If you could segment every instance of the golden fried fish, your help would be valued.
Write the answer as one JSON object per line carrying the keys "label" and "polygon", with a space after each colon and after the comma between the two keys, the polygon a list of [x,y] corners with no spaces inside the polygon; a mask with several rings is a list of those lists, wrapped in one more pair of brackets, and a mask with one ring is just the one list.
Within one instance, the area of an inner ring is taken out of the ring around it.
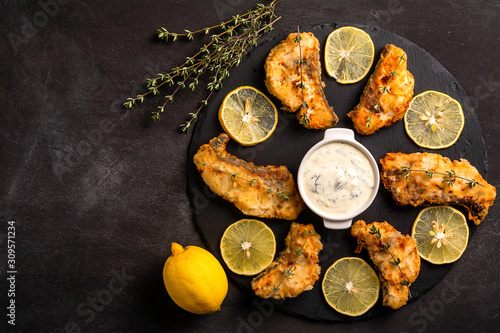
{"label": "golden fried fish", "polygon": [[381,180],[386,189],[390,190],[393,198],[398,205],[459,205],[468,209],[470,218],[476,225],[481,223],[487,215],[489,207],[493,205],[496,195],[495,187],[487,183],[475,168],[467,160],[453,161],[436,153],[414,153],[410,154],[398,153],[388,153],[380,162],[382,167]]}
{"label": "golden fried fish", "polygon": [[[337,122],[338,118],[333,109],[328,103],[323,91],[324,83],[321,77],[320,44],[313,33],[300,33],[300,47],[297,39],[298,33],[292,33],[284,40],[270,51],[265,63],[265,83],[269,92],[282,102],[285,110],[292,112],[298,111],[297,118],[306,128],[317,129],[326,129],[334,126]],[[300,65],[301,53],[303,61]],[[308,106],[303,106],[304,101]],[[301,70],[302,66],[302,81],[301,78]]]}
{"label": "golden fried fish", "polygon": [[390,126],[404,117],[413,96],[414,82],[413,76],[407,69],[407,56],[404,50],[388,43],[383,50],[373,73],[370,77],[364,90],[359,103],[348,115],[353,121],[354,127],[359,134],[368,135],[375,133],[379,128]]}
{"label": "golden fried fish", "polygon": [[318,265],[319,261],[318,254],[322,250],[323,246],[320,240],[320,236],[316,233],[312,224],[306,225],[293,222],[285,241],[286,248],[282,251],[277,259],[261,273],[251,281],[252,288],[256,295],[266,299],[271,298],[278,299],[295,297],[307,290],[311,290],[318,279],[322,268]]}
{"label": "golden fried fish", "polygon": [[367,249],[371,259],[376,266],[382,286],[383,298],[383,305],[394,309],[398,309],[407,303],[408,298],[410,294],[409,287],[416,279],[419,273],[421,261],[417,251],[417,247],[415,241],[408,235],[403,235],[387,222],[375,222],[368,225],[362,219],[354,223],[351,228],[351,235],[357,239],[358,247],[356,251],[358,254],[363,248]]}
{"label": "golden fried fish", "polygon": [[295,220],[304,208],[304,204],[298,192],[293,176],[285,166],[257,166],[250,162],[245,161],[230,154],[225,150],[229,139],[228,135],[224,133],[214,138],[207,144],[201,146],[193,159],[195,164],[203,179],[213,192],[232,203],[245,214],[265,218],[276,218],[290,220]]}

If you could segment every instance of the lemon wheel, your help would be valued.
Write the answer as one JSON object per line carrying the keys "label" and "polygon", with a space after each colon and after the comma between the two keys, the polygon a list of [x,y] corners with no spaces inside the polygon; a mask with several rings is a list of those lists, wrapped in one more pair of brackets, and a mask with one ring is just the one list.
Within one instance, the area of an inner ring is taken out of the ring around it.
{"label": "lemon wheel", "polygon": [[404,120],[406,132],[413,141],[418,145],[425,148],[434,149],[439,149],[446,148],[454,144],[460,136],[464,126],[464,116],[462,108],[459,102],[447,95],[440,92],[429,90],[418,95],[413,98],[405,115]]}
{"label": "lemon wheel", "polygon": [[225,231],[221,239],[220,247],[223,260],[231,271],[237,274],[250,276],[258,274],[270,265],[273,260],[276,250],[276,243],[274,234],[270,228],[264,223],[260,221],[252,219],[242,219],[230,225]]}
{"label": "lemon wheel", "polygon": [[248,86],[242,86],[230,92],[224,99],[219,109],[219,120],[225,132],[233,139],[239,143],[246,146],[251,146],[264,141],[268,139],[274,131],[277,125],[278,117],[277,109],[270,99],[264,94],[255,88]]}
{"label": "lemon wheel", "polygon": [[344,84],[348,84],[357,82],[363,79],[369,71],[374,61],[374,45],[370,35],[361,29],[350,26],[346,26],[335,30],[327,37],[325,48],[325,65],[327,73],[339,83]]}
{"label": "lemon wheel", "polygon": [[379,297],[380,287],[380,282],[375,271],[367,262],[360,258],[354,257],[346,257],[338,260],[327,269],[322,284],[322,290],[327,303],[334,309],[342,314],[350,316],[359,316],[365,313],[376,304]]}
{"label": "lemon wheel", "polygon": [[421,258],[435,264],[445,264],[454,262],[458,260],[464,252],[468,244],[469,230],[465,216],[459,211],[454,208],[447,206],[437,206],[425,208],[421,211],[417,217],[412,228],[412,236],[415,240],[417,245],[417,250]]}

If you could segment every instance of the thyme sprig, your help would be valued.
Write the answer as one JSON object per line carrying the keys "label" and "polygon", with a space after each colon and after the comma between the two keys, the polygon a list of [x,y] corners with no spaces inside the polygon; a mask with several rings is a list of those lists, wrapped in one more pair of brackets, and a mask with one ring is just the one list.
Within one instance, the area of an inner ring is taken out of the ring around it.
{"label": "thyme sprig", "polygon": [[407,179],[412,172],[423,173],[429,178],[427,179],[432,179],[436,174],[444,176],[443,181],[446,185],[453,187],[457,179],[461,179],[465,181],[469,189],[471,189],[478,185],[481,186],[485,186],[474,179],[475,178],[469,179],[461,176],[457,176],[454,170],[448,170],[444,172],[431,171],[430,169],[423,170],[417,169],[412,169],[408,166],[403,166],[401,169],[404,179]]}
{"label": "thyme sprig", "polygon": [[271,298],[274,293],[279,291],[280,289],[279,288],[283,282],[286,278],[292,278],[292,276],[296,274],[293,273],[293,268],[299,256],[303,255],[303,249],[307,242],[309,238],[310,237],[315,235],[315,232],[312,230],[304,230],[303,233],[306,237],[300,249],[299,248],[295,249],[296,260],[293,262],[291,266],[283,271],[283,277],[280,281],[277,286],[273,286],[271,290],[271,292],[267,298]]}
{"label": "thyme sprig", "polygon": [[[381,104],[380,106],[380,101],[385,93],[391,93],[391,89],[389,87],[391,82],[394,77],[400,75],[397,71],[397,70],[401,63],[404,63],[407,59],[405,58],[406,54],[405,52],[403,55],[398,56],[399,60],[394,70],[389,72],[390,77],[385,86],[382,86],[379,88],[381,93],[376,104],[371,108],[373,109],[375,113],[379,113],[382,109]],[[372,122],[372,116],[369,116],[365,124],[365,127],[370,127],[370,126]]]}
{"label": "thyme sprig", "polygon": [[221,88],[223,80],[228,77],[232,68],[239,65],[248,48],[256,46],[259,38],[264,34],[272,30],[274,23],[280,19],[275,12],[275,7],[280,0],[273,0],[268,5],[258,4],[257,8],[242,15],[235,15],[232,19],[213,26],[193,31],[187,30],[183,33],[170,32],[165,28],[158,29],[158,37],[166,41],[175,41],[181,37],[193,40],[196,34],[207,34],[216,29],[222,31],[211,35],[209,43],[200,48],[198,52],[187,58],[183,64],[173,68],[168,72],[159,74],[155,77],[147,79],[147,92],[130,98],[123,104],[125,108],[132,108],[137,105],[144,102],[146,95],[156,95],[160,93],[160,88],[166,85],[171,86],[176,86],[173,92],[165,96],[165,101],[153,112],[151,118],[155,121],[159,121],[168,103],[172,103],[179,90],[187,87],[192,90],[198,87],[202,75],[210,72],[209,81],[206,86],[209,93],[194,114],[189,112],[189,119],[179,126],[182,132],[187,132],[192,123],[196,121],[203,107],[207,105],[209,100],[213,95],[215,91]]}
{"label": "thyme sprig", "polygon": [[372,120],[372,115],[370,115],[367,119],[366,124],[365,122],[365,127],[370,127]]}
{"label": "thyme sprig", "polygon": [[[244,181],[248,183],[251,188],[256,187],[260,188],[264,188],[268,193],[272,193],[273,189],[269,187],[264,187],[256,183],[257,179],[256,178],[250,179],[245,178],[241,176],[236,172],[229,172],[222,169],[222,163],[215,167],[207,163],[203,163],[199,161],[195,161],[196,164],[200,164],[205,167],[209,168],[213,170],[218,174],[220,173],[228,175],[234,180],[239,179]],[[281,190],[274,190],[279,199],[291,200],[291,195]]]}
{"label": "thyme sprig", "polygon": [[307,110],[299,117],[299,123],[303,125],[303,126],[307,126],[310,122],[309,117],[307,113],[309,106],[305,101],[304,90],[305,86],[303,80],[303,71],[302,66],[307,64],[305,60],[303,60],[302,53],[301,42],[302,38],[300,35],[300,31],[298,26],[297,28],[297,34],[294,40],[295,43],[298,43],[299,51],[299,59],[295,61],[299,65],[300,81],[296,85],[301,91],[301,97],[302,103],[298,105],[300,109],[304,107]]}
{"label": "thyme sprig", "polygon": [[[390,243],[386,243],[382,240],[382,236],[380,231],[380,227],[378,230],[374,225],[369,229],[369,233],[373,235],[380,241],[380,245],[379,247],[381,251],[387,251],[390,255],[392,259],[390,263],[396,266],[399,270],[404,280],[400,281],[401,285],[408,287],[410,284],[410,282],[406,277],[400,266],[401,262],[401,259],[394,256],[390,250]],[[408,290],[409,292],[409,287]],[[411,292],[410,295],[411,297]]]}

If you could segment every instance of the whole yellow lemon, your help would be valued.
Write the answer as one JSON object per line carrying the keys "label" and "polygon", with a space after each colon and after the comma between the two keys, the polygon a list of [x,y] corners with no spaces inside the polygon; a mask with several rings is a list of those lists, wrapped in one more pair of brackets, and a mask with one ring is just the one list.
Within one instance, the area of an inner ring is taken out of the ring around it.
{"label": "whole yellow lemon", "polygon": [[211,253],[204,249],[196,246],[188,246],[184,248],[180,245],[174,242],[171,246],[172,255],[166,260],[163,271],[164,284],[169,295],[176,304],[185,310],[197,314],[205,314],[212,313],[219,310],[228,290],[228,281],[225,272],[220,263]]}

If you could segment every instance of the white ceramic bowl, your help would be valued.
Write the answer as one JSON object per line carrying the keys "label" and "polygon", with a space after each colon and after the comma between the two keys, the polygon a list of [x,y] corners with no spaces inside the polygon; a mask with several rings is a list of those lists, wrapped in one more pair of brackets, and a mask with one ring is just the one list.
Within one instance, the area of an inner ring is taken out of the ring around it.
{"label": "white ceramic bowl", "polygon": [[[350,228],[353,218],[365,211],[372,203],[376,196],[379,188],[380,178],[378,166],[373,156],[365,147],[355,140],[354,133],[352,130],[342,128],[326,129],[324,139],[313,146],[302,159],[298,172],[297,178],[298,188],[300,194],[305,203],[314,213],[323,218],[325,227],[331,229],[345,229]],[[374,173],[374,187],[368,200],[358,209],[346,215],[336,215],[329,213],[323,211],[312,203],[310,198],[306,194],[303,174],[305,171],[305,163],[314,152],[321,147],[332,142],[343,142],[352,145],[366,155],[370,163]]]}

